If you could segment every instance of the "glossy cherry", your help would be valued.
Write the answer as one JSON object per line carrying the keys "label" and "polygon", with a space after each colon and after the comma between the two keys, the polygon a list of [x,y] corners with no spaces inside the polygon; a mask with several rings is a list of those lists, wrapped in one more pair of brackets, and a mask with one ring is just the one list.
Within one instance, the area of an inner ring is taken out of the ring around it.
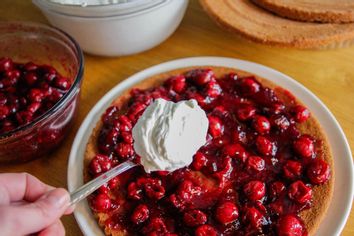
{"label": "glossy cherry", "polygon": [[95,211],[100,212],[104,212],[108,211],[111,207],[111,200],[108,196],[107,194],[101,193],[94,197],[93,198],[91,202],[91,205]]}
{"label": "glossy cherry", "polygon": [[256,181],[251,181],[246,184],[243,188],[243,190],[245,194],[249,200],[254,201],[260,200],[265,196],[266,190],[265,185],[263,182],[254,180]]}
{"label": "glossy cherry", "polygon": [[293,146],[294,146],[294,150],[301,156],[307,158],[309,158],[313,156],[315,147],[314,146],[314,142],[309,136],[305,135],[304,135],[295,140]]}
{"label": "glossy cherry", "polygon": [[302,236],[307,235],[302,222],[297,216],[291,215],[285,215],[280,218],[277,224],[277,232],[279,236]]}
{"label": "glossy cherry", "polygon": [[225,202],[216,207],[215,217],[220,223],[224,224],[228,224],[234,221],[238,218],[239,214],[238,208],[237,207],[234,203],[230,202]]}
{"label": "glossy cherry", "polygon": [[330,176],[330,168],[328,163],[321,159],[315,159],[310,164],[307,170],[307,175],[312,183],[315,184],[322,184],[329,180]]}

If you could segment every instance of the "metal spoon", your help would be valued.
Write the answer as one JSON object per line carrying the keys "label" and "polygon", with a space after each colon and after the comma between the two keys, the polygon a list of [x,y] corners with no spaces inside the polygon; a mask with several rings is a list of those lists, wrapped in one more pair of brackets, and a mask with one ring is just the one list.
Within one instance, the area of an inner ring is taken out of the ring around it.
{"label": "metal spoon", "polygon": [[77,189],[74,192],[70,193],[70,206],[71,206],[77,203],[92,193],[107,182],[118,175],[138,165],[130,161],[126,161],[118,165],[107,172],[90,181]]}

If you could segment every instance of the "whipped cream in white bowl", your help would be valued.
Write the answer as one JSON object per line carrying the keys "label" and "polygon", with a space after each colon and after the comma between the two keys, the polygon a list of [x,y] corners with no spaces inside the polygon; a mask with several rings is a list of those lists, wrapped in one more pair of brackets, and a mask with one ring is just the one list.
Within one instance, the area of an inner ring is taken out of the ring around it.
{"label": "whipped cream in white bowl", "polygon": [[205,111],[201,109],[196,100],[193,99],[185,101],[181,101],[176,103],[162,99],[156,99],[153,103],[148,106],[133,128],[132,132],[134,141],[134,148],[136,152],[141,158],[141,163],[147,173],[160,170],[165,171],[172,171],[189,165],[193,160],[193,156],[201,146],[205,145],[209,123]]}
{"label": "whipped cream in white bowl", "polygon": [[176,29],[182,20],[188,4],[188,0],[129,0],[115,4],[113,0],[31,0],[42,12],[52,25],[68,33],[78,42],[83,50],[87,53],[104,56],[120,56],[138,53],[149,49],[156,46],[168,38]]}

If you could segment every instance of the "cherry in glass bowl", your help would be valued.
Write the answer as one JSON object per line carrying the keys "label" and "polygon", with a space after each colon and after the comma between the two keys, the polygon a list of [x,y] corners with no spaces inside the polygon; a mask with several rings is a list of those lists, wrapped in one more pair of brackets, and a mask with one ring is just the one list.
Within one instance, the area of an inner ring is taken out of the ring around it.
{"label": "cherry in glass bowl", "polygon": [[[59,146],[69,131],[77,111],[83,74],[83,55],[79,46],[72,37],[57,29],[42,24],[25,22],[0,22],[0,58],[9,58],[21,68],[27,63],[27,65],[39,65],[43,67],[48,67],[50,71],[54,68],[61,78],[66,78],[70,87],[66,88],[61,97],[45,109],[38,115],[28,120],[22,124],[19,123],[7,130],[0,131],[0,162],[5,163],[15,163],[28,161],[32,159],[37,158],[49,153]],[[13,114],[18,119],[26,119],[26,113],[12,110]],[[22,98],[18,90],[16,93],[17,98],[21,103],[21,99],[25,100],[28,93]],[[6,91],[6,97],[13,91]],[[4,94],[2,90],[5,88],[0,88],[0,93]],[[3,122],[1,127],[4,128]]]}

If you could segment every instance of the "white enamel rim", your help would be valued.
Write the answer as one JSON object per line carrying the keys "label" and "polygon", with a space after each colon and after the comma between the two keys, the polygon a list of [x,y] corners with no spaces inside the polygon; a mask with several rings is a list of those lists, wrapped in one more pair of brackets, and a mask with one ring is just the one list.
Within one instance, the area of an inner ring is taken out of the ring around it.
{"label": "white enamel rim", "polygon": [[[68,188],[70,192],[74,190],[83,184],[83,159],[86,145],[92,130],[104,111],[116,97],[120,95],[123,91],[137,83],[153,75],[167,71],[190,66],[222,66],[240,69],[263,77],[289,90],[307,106],[318,120],[328,137],[334,158],[335,172],[335,181],[334,194],[327,214],[323,220],[316,235],[321,236],[327,236],[340,235],[343,228],[349,215],[353,199],[353,163],[351,151],[346,137],[339,124],[333,115],[328,109],[315,95],[302,85],[288,76],[268,67],[255,63],[237,59],[220,57],[193,57],[170,61],[149,68],[137,73],[120,83],[112,89],[104,96],[100,100],[92,109],[87,116],[81,126],[75,138],[70,154],[68,166]],[[78,204],[74,213],[76,219],[83,233],[87,236],[103,235],[102,231],[97,224],[88,206],[87,201],[83,201]]]}

